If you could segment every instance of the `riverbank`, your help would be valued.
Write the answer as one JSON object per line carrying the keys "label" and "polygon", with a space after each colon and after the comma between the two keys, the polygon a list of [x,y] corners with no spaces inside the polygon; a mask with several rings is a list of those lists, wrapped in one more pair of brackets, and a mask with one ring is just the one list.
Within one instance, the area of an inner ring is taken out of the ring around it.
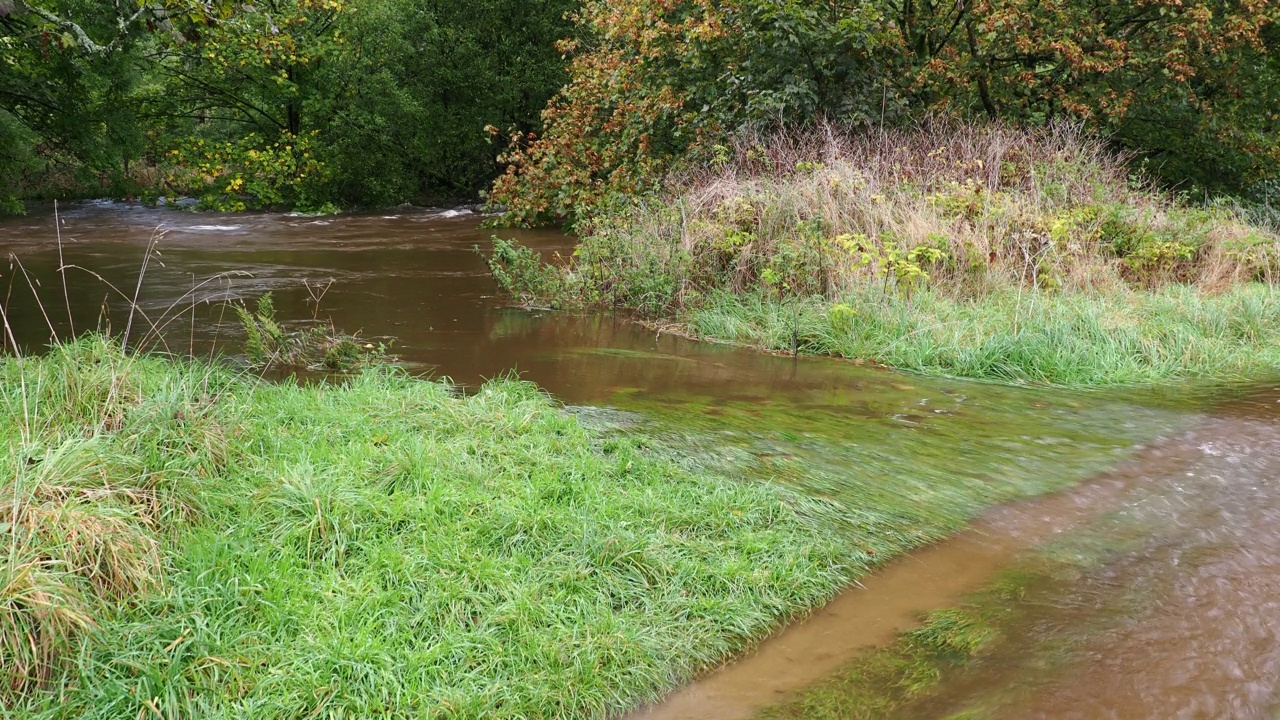
{"label": "riverbank", "polygon": [[978,482],[964,473],[929,475],[929,492],[907,491],[916,481],[824,484],[826,476],[777,458],[755,473],[721,460],[680,458],[670,441],[650,442],[643,432],[587,428],[531,384],[497,380],[464,397],[450,386],[375,368],[338,385],[266,384],[219,367],[123,354],[110,342],[90,338],[0,366],[5,441],[6,557],[0,602],[7,710],[29,717],[110,717],[143,715],[270,717],[331,713],[458,717],[597,717],[653,699],[751,646],[885,561],[954,531],[986,506],[1063,486],[1077,477],[1071,472]]}
{"label": "riverbank", "polygon": [[695,475],[645,450],[641,441],[590,433],[533,386],[499,380],[464,398],[447,385],[410,379],[390,371],[367,372],[344,386],[271,385],[244,379],[217,368],[122,355],[112,344],[87,339],[41,357],[3,361],[8,556],[1,600],[5,706],[30,717],[201,716],[275,717],[327,713],[394,716],[591,717],[653,695],[746,646],[795,614],[825,601],[851,571],[840,546],[805,509],[806,501],[775,487]]}
{"label": "riverbank", "polygon": [[1096,141],[1069,127],[1029,132],[989,127],[941,126],[906,132],[742,139],[717,165],[677,181],[664,197],[591,222],[570,260],[551,266],[517,245],[499,240],[492,265],[496,279],[521,303],[537,306],[620,309],[695,337],[742,343],[765,349],[847,357],[926,374],[1079,386],[1142,384],[1189,379],[1235,379],[1274,376],[1280,367],[1280,236],[1231,206],[1194,206],[1133,180],[1126,165]]}
{"label": "riverbank", "polygon": [[976,299],[960,300],[927,290],[910,297],[877,295],[874,291],[844,296],[836,305],[818,298],[783,300],[761,294],[750,296],[719,293],[680,314],[682,330],[692,337],[729,341],[769,350],[868,360],[900,370],[930,375],[1075,386],[1154,384],[1169,380],[1236,381],[1275,377],[1280,371],[1280,290],[1258,284],[1244,284],[1216,295],[1181,286],[1147,290],[1116,289],[1106,293],[1003,290]]}

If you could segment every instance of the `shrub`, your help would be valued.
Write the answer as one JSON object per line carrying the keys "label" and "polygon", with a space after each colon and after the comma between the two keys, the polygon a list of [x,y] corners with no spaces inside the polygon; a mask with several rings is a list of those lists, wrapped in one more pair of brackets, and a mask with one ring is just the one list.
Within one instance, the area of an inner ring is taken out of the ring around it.
{"label": "shrub", "polygon": [[507,265],[499,279],[525,303],[622,305],[654,317],[680,310],[717,291],[841,299],[850,292],[868,287],[906,295],[925,287],[958,298],[979,296],[1000,288],[1091,291],[1133,284],[1195,283],[1207,289],[1268,275],[1279,246],[1277,236],[1248,224],[1237,210],[1220,205],[1197,210],[1131,179],[1123,160],[1075,125],[1057,125],[1034,131],[961,124],[937,124],[910,131],[841,131],[829,126],[794,135],[741,135],[718,168],[688,174],[656,200],[594,221],[568,265],[561,269],[537,264],[535,255],[502,243],[497,256],[522,260]]}

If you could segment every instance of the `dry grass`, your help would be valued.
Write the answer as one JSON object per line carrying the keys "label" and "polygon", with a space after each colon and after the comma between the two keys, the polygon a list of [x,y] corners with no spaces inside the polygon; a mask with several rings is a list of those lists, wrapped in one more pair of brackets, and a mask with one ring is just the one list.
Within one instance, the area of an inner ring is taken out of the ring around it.
{"label": "dry grass", "polygon": [[[214,389],[208,385],[209,375],[194,371],[173,376],[178,382],[158,384],[147,365],[155,362],[125,355],[102,339],[91,338],[53,348],[50,357],[11,360],[0,366],[0,415],[6,423],[0,437],[11,451],[0,463],[0,537],[5,555],[0,561],[0,706],[12,706],[18,698],[49,681],[84,633],[97,625],[101,617],[128,606],[162,584],[161,539],[195,513],[199,479],[209,466],[227,463],[231,449],[221,425],[207,412]],[[192,404],[191,395],[205,400]]]}
{"label": "dry grass", "polygon": [[[1242,212],[1228,206],[1192,207],[1131,177],[1126,161],[1074,126],[1058,125],[1032,132],[989,125],[937,124],[914,129],[844,133],[827,126],[803,134],[741,135],[732,147],[723,147],[718,162],[676,179],[669,197],[629,214],[600,221],[585,242],[576,270],[600,297],[661,312],[694,304],[711,288],[741,292],[762,287],[787,295],[825,295],[832,301],[865,286],[898,287],[910,292],[926,286],[956,297],[971,297],[1009,286],[1075,290],[1190,283],[1213,292],[1243,281],[1280,279],[1280,237],[1247,223]],[[637,302],[632,289],[640,286],[663,297]],[[636,282],[638,277],[670,277],[670,284]]]}

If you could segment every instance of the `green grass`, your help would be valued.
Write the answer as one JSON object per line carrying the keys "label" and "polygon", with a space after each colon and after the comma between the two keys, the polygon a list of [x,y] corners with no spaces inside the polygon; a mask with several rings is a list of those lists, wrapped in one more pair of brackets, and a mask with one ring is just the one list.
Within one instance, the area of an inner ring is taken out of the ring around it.
{"label": "green grass", "polygon": [[1117,461],[1131,445],[1168,426],[1168,415],[1089,394],[1053,396],[994,385],[975,395],[928,382],[827,382],[800,399],[618,397],[627,426],[610,430],[608,413],[572,415],[528,382],[496,380],[470,395],[387,368],[370,369],[339,384],[268,384],[215,366],[123,353],[107,339],[87,338],[38,356],[0,361],[1,458],[0,577],[0,706],[29,718],[603,717],[656,697],[754,644],[780,624],[815,607],[879,563],[946,535],[992,504],[1058,489]]}
{"label": "green grass", "polygon": [[800,352],[865,360],[912,372],[965,378],[1023,381],[1070,386],[1130,385],[1193,380],[1226,381],[1274,377],[1280,370],[1280,292],[1269,286],[1250,283],[1213,296],[1182,285],[1151,291],[1110,292],[1106,294],[1005,291],[970,300],[957,300],[924,290],[911,296],[865,292],[833,304],[821,299],[778,300],[761,295],[720,294],[683,316],[692,335],[730,341],[778,351],[792,351],[794,340]]}
{"label": "green grass", "polygon": [[[22,518],[41,508],[88,532],[90,515],[118,522],[121,542],[40,535],[35,522],[4,526],[8,578],[24,564],[54,577],[46,584],[65,595],[67,615],[47,614],[11,584],[0,584],[0,647],[5,705],[26,717],[590,717],[652,697],[754,642],[782,621],[826,600],[848,578],[838,542],[804,511],[806,501],[778,487],[693,474],[645,449],[640,440],[591,433],[530,384],[500,380],[465,398],[446,385],[415,380],[389,370],[366,373],[341,386],[254,383],[213,368],[121,354],[107,342],[87,340],[20,363],[8,358],[0,367],[5,416],[4,496]],[[115,594],[103,583],[133,562],[123,549],[142,548],[139,576]],[[33,638],[49,651],[21,666],[13,661]]]}

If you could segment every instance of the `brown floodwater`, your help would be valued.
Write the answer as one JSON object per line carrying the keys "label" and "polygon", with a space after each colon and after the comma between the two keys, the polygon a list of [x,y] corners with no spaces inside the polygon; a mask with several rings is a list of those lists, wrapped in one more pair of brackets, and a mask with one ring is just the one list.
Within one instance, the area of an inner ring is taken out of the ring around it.
{"label": "brown floodwater", "polygon": [[[618,408],[710,439],[709,446],[777,464],[802,463],[801,488],[838,504],[844,487],[905,498],[961,481],[991,487],[991,497],[1006,497],[1002,482],[1045,492],[1092,475],[1078,490],[996,508],[959,536],[887,565],[810,617],[765,641],[758,650],[636,714],[637,718],[744,718],[828,675],[868,645],[883,644],[926,611],[952,604],[1022,552],[1085,524],[1115,522],[1118,536],[1140,523],[1149,541],[1106,564],[1026,628],[1024,644],[979,666],[906,716],[941,718],[976,703],[1003,717],[1264,717],[1280,679],[1280,539],[1280,427],[1277,390],[1236,393],[1228,404],[1176,388],[1156,395],[1075,393],[911,377],[837,361],[785,358],[657,334],[620,318],[513,310],[505,305],[483,262],[492,235],[472,212],[405,209],[380,214],[332,217],[197,214],[111,203],[86,203],[65,208],[56,227],[50,210],[0,222],[0,252],[12,258],[0,278],[7,318],[20,346],[34,350],[57,334],[109,325],[117,334],[130,324],[129,304],[154,237],[130,338],[179,353],[236,352],[244,340],[226,304],[273,292],[279,318],[331,320],[336,327],[372,338],[395,337],[394,350],[409,368],[471,386],[513,370],[570,404]],[[1078,640],[1082,655],[1053,664],[1056,676],[1034,661],[1036,643],[1064,627],[1088,627],[1092,617],[1124,618],[1103,634]],[[549,254],[570,250],[571,240],[557,232],[501,231]],[[1152,612],[1131,616],[1124,591],[1136,587],[1146,593]],[[59,264],[67,264],[65,298]]]}
{"label": "brown floodwater", "polygon": [[1194,428],[1169,438],[1159,456],[1136,469],[1141,482],[1130,485],[1114,511],[1088,529],[1082,539],[1095,543],[1111,541],[1115,546],[1071,583],[1041,595],[997,650],[944,681],[937,692],[899,713],[902,718],[986,717],[1067,720],[1102,718],[1218,718],[1271,720],[1280,708],[1280,510],[1280,391],[1267,387],[1248,399],[1227,404]]}
{"label": "brown floodwater", "polygon": [[[898,560],[867,577],[804,620],[780,630],[749,655],[729,663],[657,704],[630,714],[630,720],[694,720],[700,718],[744,720],[838,671],[843,664],[874,648],[889,645],[899,633],[917,626],[923,614],[953,605],[990,583],[999,571],[1013,564],[1020,555],[1119,507],[1123,498],[1143,483],[1155,467],[1178,467],[1175,448],[1166,441],[1144,450],[1117,469],[1094,478],[1068,491],[994,508],[961,533]],[[950,717],[950,711],[921,717]]]}

